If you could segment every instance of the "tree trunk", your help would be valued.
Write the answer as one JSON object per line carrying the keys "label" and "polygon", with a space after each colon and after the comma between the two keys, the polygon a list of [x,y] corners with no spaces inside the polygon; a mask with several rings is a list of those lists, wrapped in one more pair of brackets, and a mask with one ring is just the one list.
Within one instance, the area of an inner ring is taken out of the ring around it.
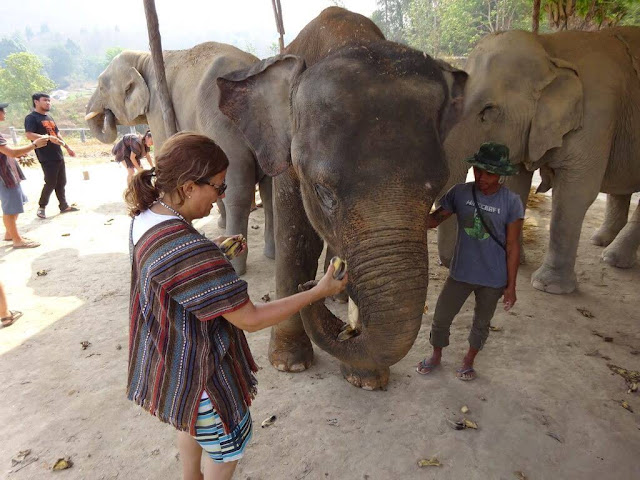
{"label": "tree trunk", "polygon": [[534,0],[533,2],[532,21],[532,30],[534,33],[538,33],[539,29],[540,10],[541,6],[541,0]]}
{"label": "tree trunk", "polygon": [[160,102],[165,128],[166,137],[168,138],[177,132],[175,114],[168,88],[164,66],[162,47],[157,14],[154,0],[144,0],[144,5],[148,31],[150,50],[156,78],[157,82],[158,96]]}

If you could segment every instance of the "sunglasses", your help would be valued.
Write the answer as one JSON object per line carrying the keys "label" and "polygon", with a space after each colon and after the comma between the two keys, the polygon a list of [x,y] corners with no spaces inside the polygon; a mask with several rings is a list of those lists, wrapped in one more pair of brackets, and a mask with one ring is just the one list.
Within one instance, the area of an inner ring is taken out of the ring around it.
{"label": "sunglasses", "polygon": [[203,179],[199,180],[196,180],[194,183],[201,185],[208,185],[216,189],[218,196],[219,196],[223,195],[227,188],[227,184],[223,181],[220,185],[210,184],[207,180]]}

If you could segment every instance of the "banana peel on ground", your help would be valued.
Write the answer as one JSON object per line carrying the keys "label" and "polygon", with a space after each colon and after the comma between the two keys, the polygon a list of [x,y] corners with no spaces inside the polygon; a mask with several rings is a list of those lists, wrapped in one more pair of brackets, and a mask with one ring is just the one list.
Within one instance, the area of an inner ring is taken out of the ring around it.
{"label": "banana peel on ground", "polygon": [[422,468],[423,467],[434,466],[438,467],[442,466],[442,465],[436,457],[433,457],[429,459],[421,459],[417,461],[418,466]]}
{"label": "banana peel on ground", "polygon": [[72,467],[73,466],[73,462],[71,461],[70,457],[64,457],[66,458],[61,458],[56,461],[52,468],[53,471],[58,471],[68,469]]}
{"label": "banana peel on ground", "polygon": [[619,375],[624,378],[627,384],[628,388],[628,393],[636,392],[640,383],[640,372],[631,370],[628,370],[613,364],[607,364],[608,368],[613,372]]}
{"label": "banana peel on ground", "polygon": [[451,427],[455,430],[472,429],[477,430],[479,425],[475,422],[465,418],[461,420],[451,420],[447,419],[447,421]]}

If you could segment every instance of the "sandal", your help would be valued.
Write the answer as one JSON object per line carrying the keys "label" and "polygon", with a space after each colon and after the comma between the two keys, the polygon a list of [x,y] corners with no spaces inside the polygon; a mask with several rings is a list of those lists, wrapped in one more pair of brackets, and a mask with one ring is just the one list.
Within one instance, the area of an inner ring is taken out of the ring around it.
{"label": "sandal", "polygon": [[18,319],[23,315],[22,312],[18,311],[10,311],[10,316],[1,318],[2,329],[11,325]]}
{"label": "sandal", "polygon": [[20,249],[35,248],[40,246],[41,244],[38,242],[31,240],[29,240],[25,239],[25,242],[21,244],[17,245],[13,245],[14,250],[15,249]]}
{"label": "sandal", "polygon": [[67,206],[65,209],[61,210],[61,213],[66,213],[79,211],[79,208],[74,205],[69,205],[71,206]]}
{"label": "sandal", "polygon": [[476,373],[474,369],[475,368],[470,367],[468,368],[460,368],[456,370],[456,374],[457,378],[463,381],[471,381],[475,379],[476,377]]}
{"label": "sandal", "polygon": [[45,209],[43,208],[38,208],[37,211],[37,217],[42,219],[46,219]]}
{"label": "sandal", "polygon": [[428,363],[428,359],[426,358],[419,362],[419,363],[416,368],[417,373],[421,374],[422,375],[427,375],[431,373],[434,369],[441,365],[440,363],[433,365]]}

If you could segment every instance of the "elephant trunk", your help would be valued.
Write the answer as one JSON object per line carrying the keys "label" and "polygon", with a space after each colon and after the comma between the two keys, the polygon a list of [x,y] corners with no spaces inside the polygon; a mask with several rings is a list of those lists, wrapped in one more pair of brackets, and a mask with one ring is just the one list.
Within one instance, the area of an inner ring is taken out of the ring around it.
{"label": "elephant trunk", "polygon": [[357,307],[349,311],[356,311],[359,335],[341,342],[337,338],[344,326],[343,322],[332,314],[321,301],[306,307],[301,313],[306,332],[318,346],[343,362],[355,368],[389,367],[403,358],[411,348],[420,329],[428,284],[428,255],[426,239],[426,224],[421,233],[411,229],[399,234],[397,230],[386,232],[377,231],[374,239],[353,243],[356,247],[347,250],[346,255],[349,266],[349,291]]}
{"label": "elephant trunk", "polygon": [[85,118],[92,134],[100,141],[103,143],[112,143],[116,140],[117,136],[116,119],[111,110],[104,108],[98,98],[98,91],[96,91],[91,98],[87,107],[87,113]]}

